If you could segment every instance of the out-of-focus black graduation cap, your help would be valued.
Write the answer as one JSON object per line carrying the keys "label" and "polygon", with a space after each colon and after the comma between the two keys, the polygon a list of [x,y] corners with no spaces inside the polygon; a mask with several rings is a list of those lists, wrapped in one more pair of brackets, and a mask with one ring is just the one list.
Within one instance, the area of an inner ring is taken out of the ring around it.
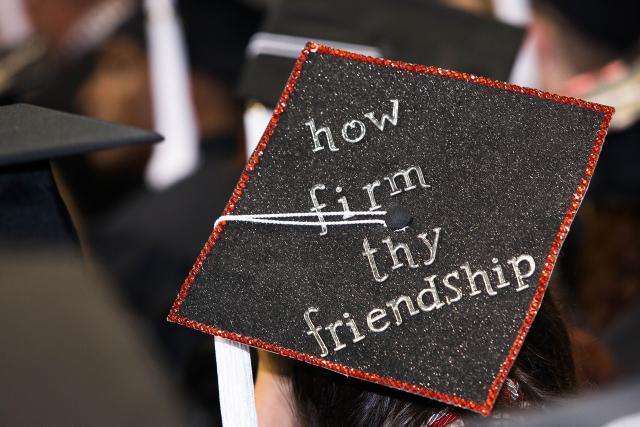
{"label": "out-of-focus black graduation cap", "polygon": [[179,293],[168,317],[171,321],[345,374],[486,414],[490,412],[539,309],[560,250],[592,177],[613,111],[610,107],[515,86],[470,74],[364,56],[310,43],[299,57],[270,122],[213,231]]}
{"label": "out-of-focus black graduation cap", "polygon": [[401,6],[395,2],[362,0],[356,1],[331,0],[319,2],[312,0],[284,0],[275,4],[270,10],[261,31],[254,36],[247,47],[247,60],[240,85],[240,93],[247,98],[257,100],[270,107],[275,106],[288,75],[300,50],[308,40],[316,40],[342,49],[370,55],[454,69],[460,69],[501,80],[507,80],[523,36],[522,30],[491,19],[444,6],[432,1],[412,0],[403,2]]}
{"label": "out-of-focus black graduation cap", "polygon": [[0,107],[0,207],[0,244],[71,243],[75,241],[75,234],[52,175],[49,161],[59,158],[97,150],[135,144],[146,144],[160,141],[162,137],[155,133],[25,104],[17,104]]}
{"label": "out-of-focus black graduation cap", "polygon": [[627,128],[611,133],[607,149],[600,158],[599,172],[594,178],[589,194],[589,199],[600,205],[614,206],[640,209],[640,177],[636,163],[637,159],[640,158],[640,121]]}
{"label": "out-of-focus black graduation cap", "polygon": [[620,55],[637,54],[640,42],[640,28],[637,24],[637,18],[640,14],[640,4],[635,1],[600,2],[599,0],[532,0],[533,8],[542,5],[550,7],[561,14],[572,26],[593,41],[605,46]]}

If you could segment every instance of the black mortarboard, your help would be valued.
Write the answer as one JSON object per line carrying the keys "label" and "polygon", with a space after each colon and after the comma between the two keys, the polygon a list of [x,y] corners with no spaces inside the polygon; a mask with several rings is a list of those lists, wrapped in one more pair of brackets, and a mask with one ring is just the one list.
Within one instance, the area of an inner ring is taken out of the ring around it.
{"label": "black mortarboard", "polygon": [[640,176],[636,163],[640,156],[640,120],[628,128],[619,130],[610,134],[606,151],[602,155],[599,161],[599,173],[594,179],[590,188],[589,199],[598,204],[613,206],[640,207]]}
{"label": "black mortarboard", "polygon": [[533,5],[546,4],[560,13],[574,27],[592,40],[604,45],[618,54],[636,53],[640,47],[640,28],[637,24],[638,16],[640,16],[640,4],[636,1],[626,1],[604,2],[597,0],[534,0]]}
{"label": "black mortarboard", "polygon": [[[259,12],[254,8],[237,1],[224,1],[180,0],[176,7],[182,18],[184,34],[190,63],[193,68],[206,72],[227,84],[234,85],[238,79],[244,59],[244,50],[251,36],[257,29],[261,17]],[[212,40],[217,44],[216,52],[212,54],[211,47]]]}
{"label": "black mortarboard", "polygon": [[96,150],[134,144],[158,142],[162,137],[154,133],[84,117],[24,104],[0,107],[0,203],[2,207],[0,214],[0,244],[56,242],[69,243],[74,241],[75,235],[65,208],[60,198],[50,169],[49,160]]}
{"label": "black mortarboard", "polygon": [[328,369],[487,414],[492,407],[539,308],[560,249],[593,174],[613,108],[507,84],[475,75],[357,55],[310,43],[301,54],[262,139],[170,311],[168,320]]}
{"label": "black mortarboard", "polygon": [[360,53],[456,69],[460,69],[502,80],[507,80],[522,40],[522,30],[496,21],[442,5],[432,1],[413,0],[403,2],[402,7],[393,2],[363,0],[355,1],[329,0],[321,2],[310,0],[289,0],[279,2],[271,8],[260,33],[254,35],[247,48],[248,59],[240,84],[240,91],[242,95],[274,107],[299,51],[308,39],[323,40],[328,44]]}

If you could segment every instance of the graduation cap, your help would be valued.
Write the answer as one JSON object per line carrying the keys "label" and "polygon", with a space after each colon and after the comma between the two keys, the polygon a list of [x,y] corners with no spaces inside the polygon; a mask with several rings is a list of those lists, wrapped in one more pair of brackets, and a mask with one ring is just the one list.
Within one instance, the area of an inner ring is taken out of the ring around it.
{"label": "graduation cap", "polygon": [[486,414],[490,412],[540,306],[561,247],[592,176],[614,108],[507,84],[472,74],[364,56],[310,43],[299,57],[270,122],[213,231],[181,289],[168,317],[170,321],[345,374]]}
{"label": "graduation cap", "polygon": [[401,8],[392,2],[359,0],[353,1],[330,0],[321,2],[310,0],[289,0],[279,2],[270,9],[261,31],[253,36],[247,47],[247,60],[240,84],[240,91],[242,95],[271,107],[277,103],[281,91],[300,51],[308,39],[321,40],[325,43],[346,50],[368,55],[461,69],[503,80],[507,80],[523,37],[523,30],[490,19],[432,2],[417,0],[405,1]]}
{"label": "graduation cap", "polygon": [[75,115],[24,104],[0,107],[0,203],[2,207],[0,214],[0,244],[31,243],[75,243],[75,233],[57,189],[50,167],[49,160],[107,148],[113,148],[126,145],[157,142],[163,139],[158,134]]}

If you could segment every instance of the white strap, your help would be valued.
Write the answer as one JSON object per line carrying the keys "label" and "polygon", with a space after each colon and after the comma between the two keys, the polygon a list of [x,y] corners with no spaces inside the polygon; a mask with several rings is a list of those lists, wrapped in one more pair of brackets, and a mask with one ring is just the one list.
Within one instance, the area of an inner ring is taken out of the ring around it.
{"label": "white strap", "polygon": [[258,423],[255,404],[253,380],[249,347],[243,344],[215,336],[215,348],[217,367],[219,398],[223,427],[257,427]]}
{"label": "white strap", "polygon": [[[214,223],[214,227],[223,222],[233,221],[280,225],[290,225],[313,226],[375,224],[379,224],[386,227],[386,222],[381,219],[361,219],[349,220],[327,221],[306,221],[279,219],[282,218],[293,218],[314,217],[316,218],[328,216],[345,216],[345,211],[339,212],[322,212],[316,213],[312,212],[294,213],[251,214],[243,215],[225,215],[218,218]],[[386,211],[347,211],[348,217],[367,216],[379,216],[386,215]]]}
{"label": "white strap", "polygon": [[257,102],[252,102],[248,108],[244,111],[243,123],[245,138],[245,151],[249,156],[253,153],[270,121],[272,117],[272,110],[268,109],[263,105]]}
{"label": "white strap", "polygon": [[154,146],[152,154],[145,171],[146,183],[154,190],[163,190],[192,174],[199,163],[199,138],[190,86],[186,53],[182,31],[172,0],[146,0],[144,4],[147,15],[147,34],[150,54],[149,58],[151,73],[153,110],[155,129],[165,137],[165,141]]}

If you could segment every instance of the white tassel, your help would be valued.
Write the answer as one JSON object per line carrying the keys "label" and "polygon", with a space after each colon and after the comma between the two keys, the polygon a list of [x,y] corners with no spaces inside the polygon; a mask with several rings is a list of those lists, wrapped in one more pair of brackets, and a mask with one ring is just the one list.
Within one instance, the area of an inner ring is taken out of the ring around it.
{"label": "white tassel", "polygon": [[500,21],[511,25],[523,27],[527,26],[531,20],[531,9],[530,0],[492,0],[494,15]]}
{"label": "white tassel", "polygon": [[223,427],[258,427],[254,393],[254,388],[249,347],[245,345],[219,337],[215,337],[215,348],[217,368],[219,396]]}
{"label": "white tassel", "polygon": [[247,157],[250,157],[260,140],[264,132],[267,127],[272,116],[272,110],[267,109],[264,105],[254,102],[244,112],[243,122],[245,137],[245,144]]}
{"label": "white tassel", "polygon": [[194,109],[192,101],[183,35],[171,0],[145,0],[145,7],[147,14],[147,36],[149,45],[153,106],[155,129],[165,137],[165,141],[154,146],[152,155],[146,170],[146,182],[153,190],[162,190],[189,176],[197,168],[199,153],[199,139]]}

